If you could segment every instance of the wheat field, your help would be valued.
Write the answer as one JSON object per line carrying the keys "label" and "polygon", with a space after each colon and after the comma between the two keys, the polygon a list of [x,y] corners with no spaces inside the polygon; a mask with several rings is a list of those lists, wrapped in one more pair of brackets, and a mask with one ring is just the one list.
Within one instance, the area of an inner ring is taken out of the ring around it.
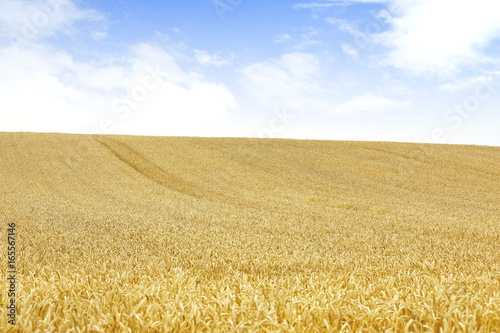
{"label": "wheat field", "polygon": [[17,223],[17,317],[15,326],[8,324],[6,282],[0,291],[0,330],[12,332],[500,332],[500,148],[494,147],[374,142],[347,142],[265,139],[113,136],[18,133],[0,133],[0,202],[2,281],[6,280],[7,224]]}

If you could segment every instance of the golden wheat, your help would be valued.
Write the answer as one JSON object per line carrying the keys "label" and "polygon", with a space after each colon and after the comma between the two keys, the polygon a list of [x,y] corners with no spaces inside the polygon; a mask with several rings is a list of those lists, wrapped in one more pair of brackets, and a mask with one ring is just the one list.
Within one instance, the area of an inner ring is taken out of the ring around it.
{"label": "golden wheat", "polygon": [[[0,133],[0,218],[2,237],[6,239],[7,223],[16,222],[18,237],[18,315],[15,327],[6,322],[7,287],[0,288],[0,330],[16,332],[377,332],[500,332],[500,148],[490,147],[386,143],[285,140],[66,135],[60,134]],[[0,247],[0,253],[7,253],[5,240]],[[3,269],[0,278],[7,279]]]}

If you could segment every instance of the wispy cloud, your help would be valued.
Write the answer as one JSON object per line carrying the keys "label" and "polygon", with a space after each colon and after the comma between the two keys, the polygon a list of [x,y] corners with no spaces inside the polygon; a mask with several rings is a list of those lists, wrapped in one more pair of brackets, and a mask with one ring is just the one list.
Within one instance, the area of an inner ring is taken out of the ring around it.
{"label": "wispy cloud", "polygon": [[407,101],[398,101],[382,96],[377,95],[372,93],[366,93],[355,97],[349,100],[334,107],[328,114],[339,113],[351,113],[370,112],[374,112],[387,111],[391,109],[402,108],[411,104]]}
{"label": "wispy cloud", "polygon": [[354,60],[358,60],[359,56],[359,52],[354,48],[350,45],[346,43],[342,43],[341,46],[342,51],[343,51],[347,58]]}
{"label": "wispy cloud", "polygon": [[312,46],[319,45],[321,45],[323,42],[320,37],[321,33],[320,29],[312,27],[308,27],[304,32],[299,35],[299,37],[295,38],[296,42],[292,47],[296,50],[304,50]]}
{"label": "wispy cloud", "polygon": [[211,66],[220,67],[226,65],[227,65],[233,60],[231,59],[224,59],[219,56],[220,55],[214,54],[209,54],[208,52],[201,50],[196,49],[192,52],[194,52],[194,57],[195,59],[200,65],[205,66]]}
{"label": "wispy cloud", "polygon": [[293,8],[296,9],[302,9],[321,8],[327,8],[335,5],[334,4],[334,3],[315,2],[312,2],[308,3],[297,3],[293,5]]}
{"label": "wispy cloud", "polygon": [[473,88],[479,85],[490,84],[499,79],[500,77],[500,71],[489,71],[481,75],[468,78],[462,78],[458,80],[454,80],[452,81],[438,86],[438,89],[450,92],[455,92]]}
{"label": "wispy cloud", "polygon": [[77,24],[88,22],[105,22],[105,16],[94,10],[81,8],[73,0],[61,0],[5,1],[0,1],[0,29],[1,35],[11,40],[32,41],[52,36],[58,33],[70,34],[75,32]]}
{"label": "wispy cloud", "polygon": [[282,43],[288,41],[292,39],[291,35],[290,35],[287,33],[282,33],[284,34],[279,34],[274,40],[275,43]]}
{"label": "wispy cloud", "polygon": [[300,52],[286,53],[278,59],[272,59],[245,66],[240,70],[241,82],[251,96],[259,96],[259,98],[267,107],[286,107],[298,112],[306,112],[327,111],[333,102],[335,94],[328,85],[322,78],[322,73],[319,60],[317,56],[307,53]]}
{"label": "wispy cloud", "polygon": [[351,5],[355,3],[386,3],[391,1],[389,0],[329,0],[322,2],[317,2],[297,3],[293,5],[293,9],[310,9],[323,8],[327,8],[335,6],[346,6]]}

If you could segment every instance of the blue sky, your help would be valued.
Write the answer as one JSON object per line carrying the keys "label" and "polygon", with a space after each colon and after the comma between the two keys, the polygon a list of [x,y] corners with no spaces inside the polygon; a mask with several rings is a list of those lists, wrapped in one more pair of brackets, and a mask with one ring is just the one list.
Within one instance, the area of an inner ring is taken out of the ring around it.
{"label": "blue sky", "polygon": [[500,145],[500,3],[490,0],[463,1],[441,0],[349,0],[279,1],[233,0],[153,1],[0,0],[0,131],[19,131],[190,136],[268,137],[312,139],[396,141]]}

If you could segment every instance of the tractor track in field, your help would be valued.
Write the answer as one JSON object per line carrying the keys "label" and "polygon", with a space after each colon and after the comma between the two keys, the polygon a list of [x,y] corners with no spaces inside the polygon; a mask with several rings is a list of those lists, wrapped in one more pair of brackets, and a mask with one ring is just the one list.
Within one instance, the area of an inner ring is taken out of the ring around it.
{"label": "tractor track in field", "polygon": [[100,137],[95,140],[106,148],[121,161],[126,164],[140,174],[145,177],[161,186],[169,188],[169,189],[196,197],[201,197],[202,195],[201,191],[194,185],[171,174],[159,166],[150,161],[149,159],[127,144],[114,139]]}

